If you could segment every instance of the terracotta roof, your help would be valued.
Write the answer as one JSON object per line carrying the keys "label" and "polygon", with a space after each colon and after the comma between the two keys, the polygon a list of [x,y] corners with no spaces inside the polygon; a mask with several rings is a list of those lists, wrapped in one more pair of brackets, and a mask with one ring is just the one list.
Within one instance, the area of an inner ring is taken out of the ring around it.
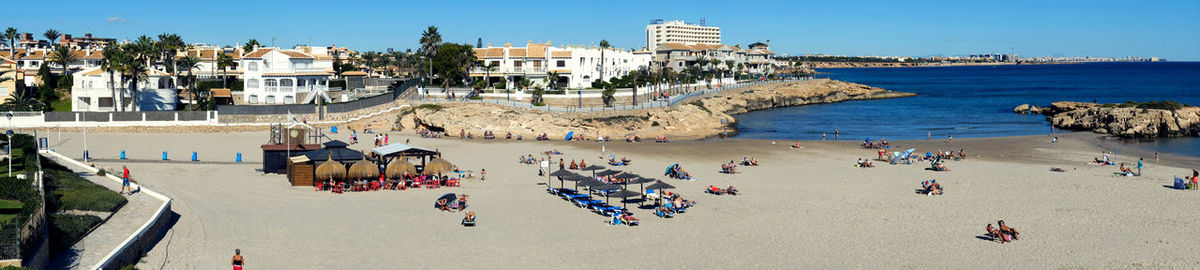
{"label": "terracotta roof", "polygon": [[486,52],[483,57],[490,58],[500,58],[504,57],[504,48],[488,48]]}
{"label": "terracotta roof", "polygon": [[559,70],[550,70],[549,72],[557,73],[562,74],[563,74],[571,73],[571,70],[565,69],[561,69]]}
{"label": "terracotta roof", "polygon": [[230,89],[219,88],[215,88],[210,90],[214,98],[215,97],[224,97],[229,98],[227,97],[232,97],[232,94]]}
{"label": "terracotta roof", "polygon": [[365,76],[369,75],[365,72],[363,71],[347,71],[342,73],[342,76]]}
{"label": "terracotta roof", "polygon": [[526,47],[528,48],[526,57],[531,58],[546,58],[546,48],[549,44],[530,44]]}
{"label": "terracotta roof", "polygon": [[72,55],[77,59],[102,59],[103,57],[103,52],[101,51],[93,51],[90,55],[85,51],[72,51]]}
{"label": "terracotta roof", "polygon": [[313,59],[313,57],[307,54],[305,54],[301,52],[296,51],[292,51],[280,50],[279,52],[290,58],[312,59]]}
{"label": "terracotta roof", "polygon": [[31,53],[25,54],[18,58],[22,60],[27,59],[32,59],[36,60],[40,59],[44,59],[46,56],[44,51],[32,51]]}
{"label": "terracotta roof", "polygon": [[5,57],[0,57],[0,60],[4,60],[2,61],[0,61],[6,64],[15,64],[16,62]]}
{"label": "terracotta roof", "polygon": [[525,48],[511,48],[513,49],[509,49],[509,57],[526,57],[527,53],[527,49]]}
{"label": "terracotta roof", "polygon": [[252,52],[244,56],[243,58],[261,58],[266,54],[275,49],[267,48],[266,48],[264,49],[259,49]]}
{"label": "terracotta roof", "polygon": [[551,57],[570,57],[572,56],[572,52],[570,51],[552,51],[551,53]]}
{"label": "terracotta roof", "polygon": [[105,72],[104,70],[100,68],[96,68],[87,72],[80,73],[80,75],[85,76],[100,76],[104,74]]}

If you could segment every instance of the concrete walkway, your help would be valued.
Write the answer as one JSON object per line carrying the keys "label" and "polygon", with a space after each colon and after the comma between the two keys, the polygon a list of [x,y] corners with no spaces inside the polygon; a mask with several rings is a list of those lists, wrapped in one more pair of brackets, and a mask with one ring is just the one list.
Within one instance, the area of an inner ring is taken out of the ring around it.
{"label": "concrete walkway", "polygon": [[[97,264],[129,237],[135,233],[149,219],[153,218],[156,210],[164,202],[153,197],[138,193],[131,195],[125,195],[129,202],[107,220],[68,250],[54,254],[51,259],[48,269],[87,269]],[[81,168],[61,159],[50,157],[54,161],[67,167],[90,181],[115,191],[120,191],[121,184],[110,179],[85,172]]]}

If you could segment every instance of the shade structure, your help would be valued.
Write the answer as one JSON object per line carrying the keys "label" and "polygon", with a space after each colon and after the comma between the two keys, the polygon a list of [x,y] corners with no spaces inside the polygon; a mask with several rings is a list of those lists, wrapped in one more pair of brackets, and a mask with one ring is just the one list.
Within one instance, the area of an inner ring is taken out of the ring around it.
{"label": "shade structure", "polygon": [[[636,192],[624,189],[621,190],[616,192],[612,192],[608,194],[606,194],[606,196],[611,197],[622,198],[637,197],[642,195],[642,193],[640,192]],[[622,204],[623,204],[622,208],[626,208],[626,200],[622,200]]]}
{"label": "shade structure", "polygon": [[590,189],[595,190],[601,190],[608,191],[619,190],[623,189],[623,185],[611,184],[604,184],[602,185],[594,186],[590,187]]}
{"label": "shade structure", "polygon": [[432,175],[437,174],[439,175],[443,173],[452,171],[454,166],[448,161],[439,157],[434,159],[427,163],[423,169],[423,173],[428,175]]}
{"label": "shade structure", "polygon": [[657,182],[648,186],[645,187],[648,189],[653,189],[657,190],[664,189],[672,189],[676,188],[674,186],[661,181],[657,181]]}
{"label": "shade structure", "polygon": [[640,188],[639,191],[640,191],[644,192],[646,183],[652,183],[658,180],[655,179],[642,177],[638,177],[626,182],[627,186],[629,184],[638,184]]}
{"label": "shade structure", "polygon": [[596,176],[603,176],[616,175],[621,173],[620,171],[610,170],[606,170],[604,171],[603,171],[595,173]]}
{"label": "shade structure", "polygon": [[589,187],[590,190],[594,187],[605,185],[605,184],[593,178],[588,177],[584,176],[583,178],[580,178],[580,180],[576,182],[576,187],[578,190],[578,186],[581,185],[586,186],[584,187]]}
{"label": "shade structure", "polygon": [[352,164],[350,168],[347,172],[348,177],[353,179],[376,178],[379,176],[380,172],[377,165],[365,159],[365,156],[363,159]]}
{"label": "shade structure", "polygon": [[639,175],[627,172],[623,172],[618,174],[613,176],[613,177],[618,178],[627,179],[631,178],[635,178],[640,177]]}
{"label": "shade structure", "polygon": [[342,165],[342,163],[334,160],[331,154],[328,159],[321,163],[317,168],[316,177],[322,179],[340,179],[346,177],[346,165]]}
{"label": "shade structure", "polygon": [[416,174],[417,172],[415,166],[411,163],[403,159],[397,158],[391,162],[387,165],[385,171],[385,175],[389,178],[398,178],[402,177],[406,174]]}
{"label": "shade structure", "polygon": [[592,165],[581,168],[579,170],[592,171],[605,169],[605,167],[597,165]]}
{"label": "shade structure", "polygon": [[550,173],[550,176],[560,177],[573,175],[577,175],[577,174],[568,170],[560,169]]}
{"label": "shade structure", "polygon": [[560,188],[565,188],[565,181],[571,181],[573,182],[580,181],[579,175],[572,173],[568,174],[561,174],[557,176],[556,176],[560,181]]}

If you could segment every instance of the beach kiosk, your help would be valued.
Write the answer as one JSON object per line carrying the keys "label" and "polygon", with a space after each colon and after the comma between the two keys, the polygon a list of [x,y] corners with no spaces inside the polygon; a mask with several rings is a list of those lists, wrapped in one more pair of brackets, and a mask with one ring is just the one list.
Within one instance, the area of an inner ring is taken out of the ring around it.
{"label": "beach kiosk", "polygon": [[438,151],[422,147],[405,144],[390,144],[375,148],[371,152],[372,158],[376,159],[381,164],[388,164],[392,161],[398,158],[406,160],[412,159],[421,161],[413,163],[418,171],[423,170],[425,163],[441,155]]}
{"label": "beach kiosk", "polygon": [[316,149],[321,149],[321,145],[308,141],[317,142],[310,134],[313,129],[313,127],[298,123],[287,127],[281,124],[271,126],[271,137],[267,143],[260,146],[263,156],[263,162],[262,169],[263,173],[271,173],[282,174],[287,173],[288,168],[291,157],[295,157]]}
{"label": "beach kiosk", "polygon": [[334,140],[322,144],[323,148],[308,151],[300,155],[288,159],[288,167],[287,171],[288,179],[292,186],[312,186],[314,181],[314,174],[317,167],[326,162],[337,162],[342,166],[366,159],[363,153],[359,151],[347,148],[348,144],[342,141]]}

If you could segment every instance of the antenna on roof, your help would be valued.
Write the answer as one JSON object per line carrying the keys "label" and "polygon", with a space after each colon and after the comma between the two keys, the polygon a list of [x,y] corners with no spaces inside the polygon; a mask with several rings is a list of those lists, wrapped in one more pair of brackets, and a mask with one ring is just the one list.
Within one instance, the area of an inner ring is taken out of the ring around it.
{"label": "antenna on roof", "polygon": [[650,24],[662,24],[664,20],[662,19],[651,19],[650,22]]}
{"label": "antenna on roof", "polygon": [[706,26],[706,20],[703,16],[700,21],[699,25],[704,26]]}

